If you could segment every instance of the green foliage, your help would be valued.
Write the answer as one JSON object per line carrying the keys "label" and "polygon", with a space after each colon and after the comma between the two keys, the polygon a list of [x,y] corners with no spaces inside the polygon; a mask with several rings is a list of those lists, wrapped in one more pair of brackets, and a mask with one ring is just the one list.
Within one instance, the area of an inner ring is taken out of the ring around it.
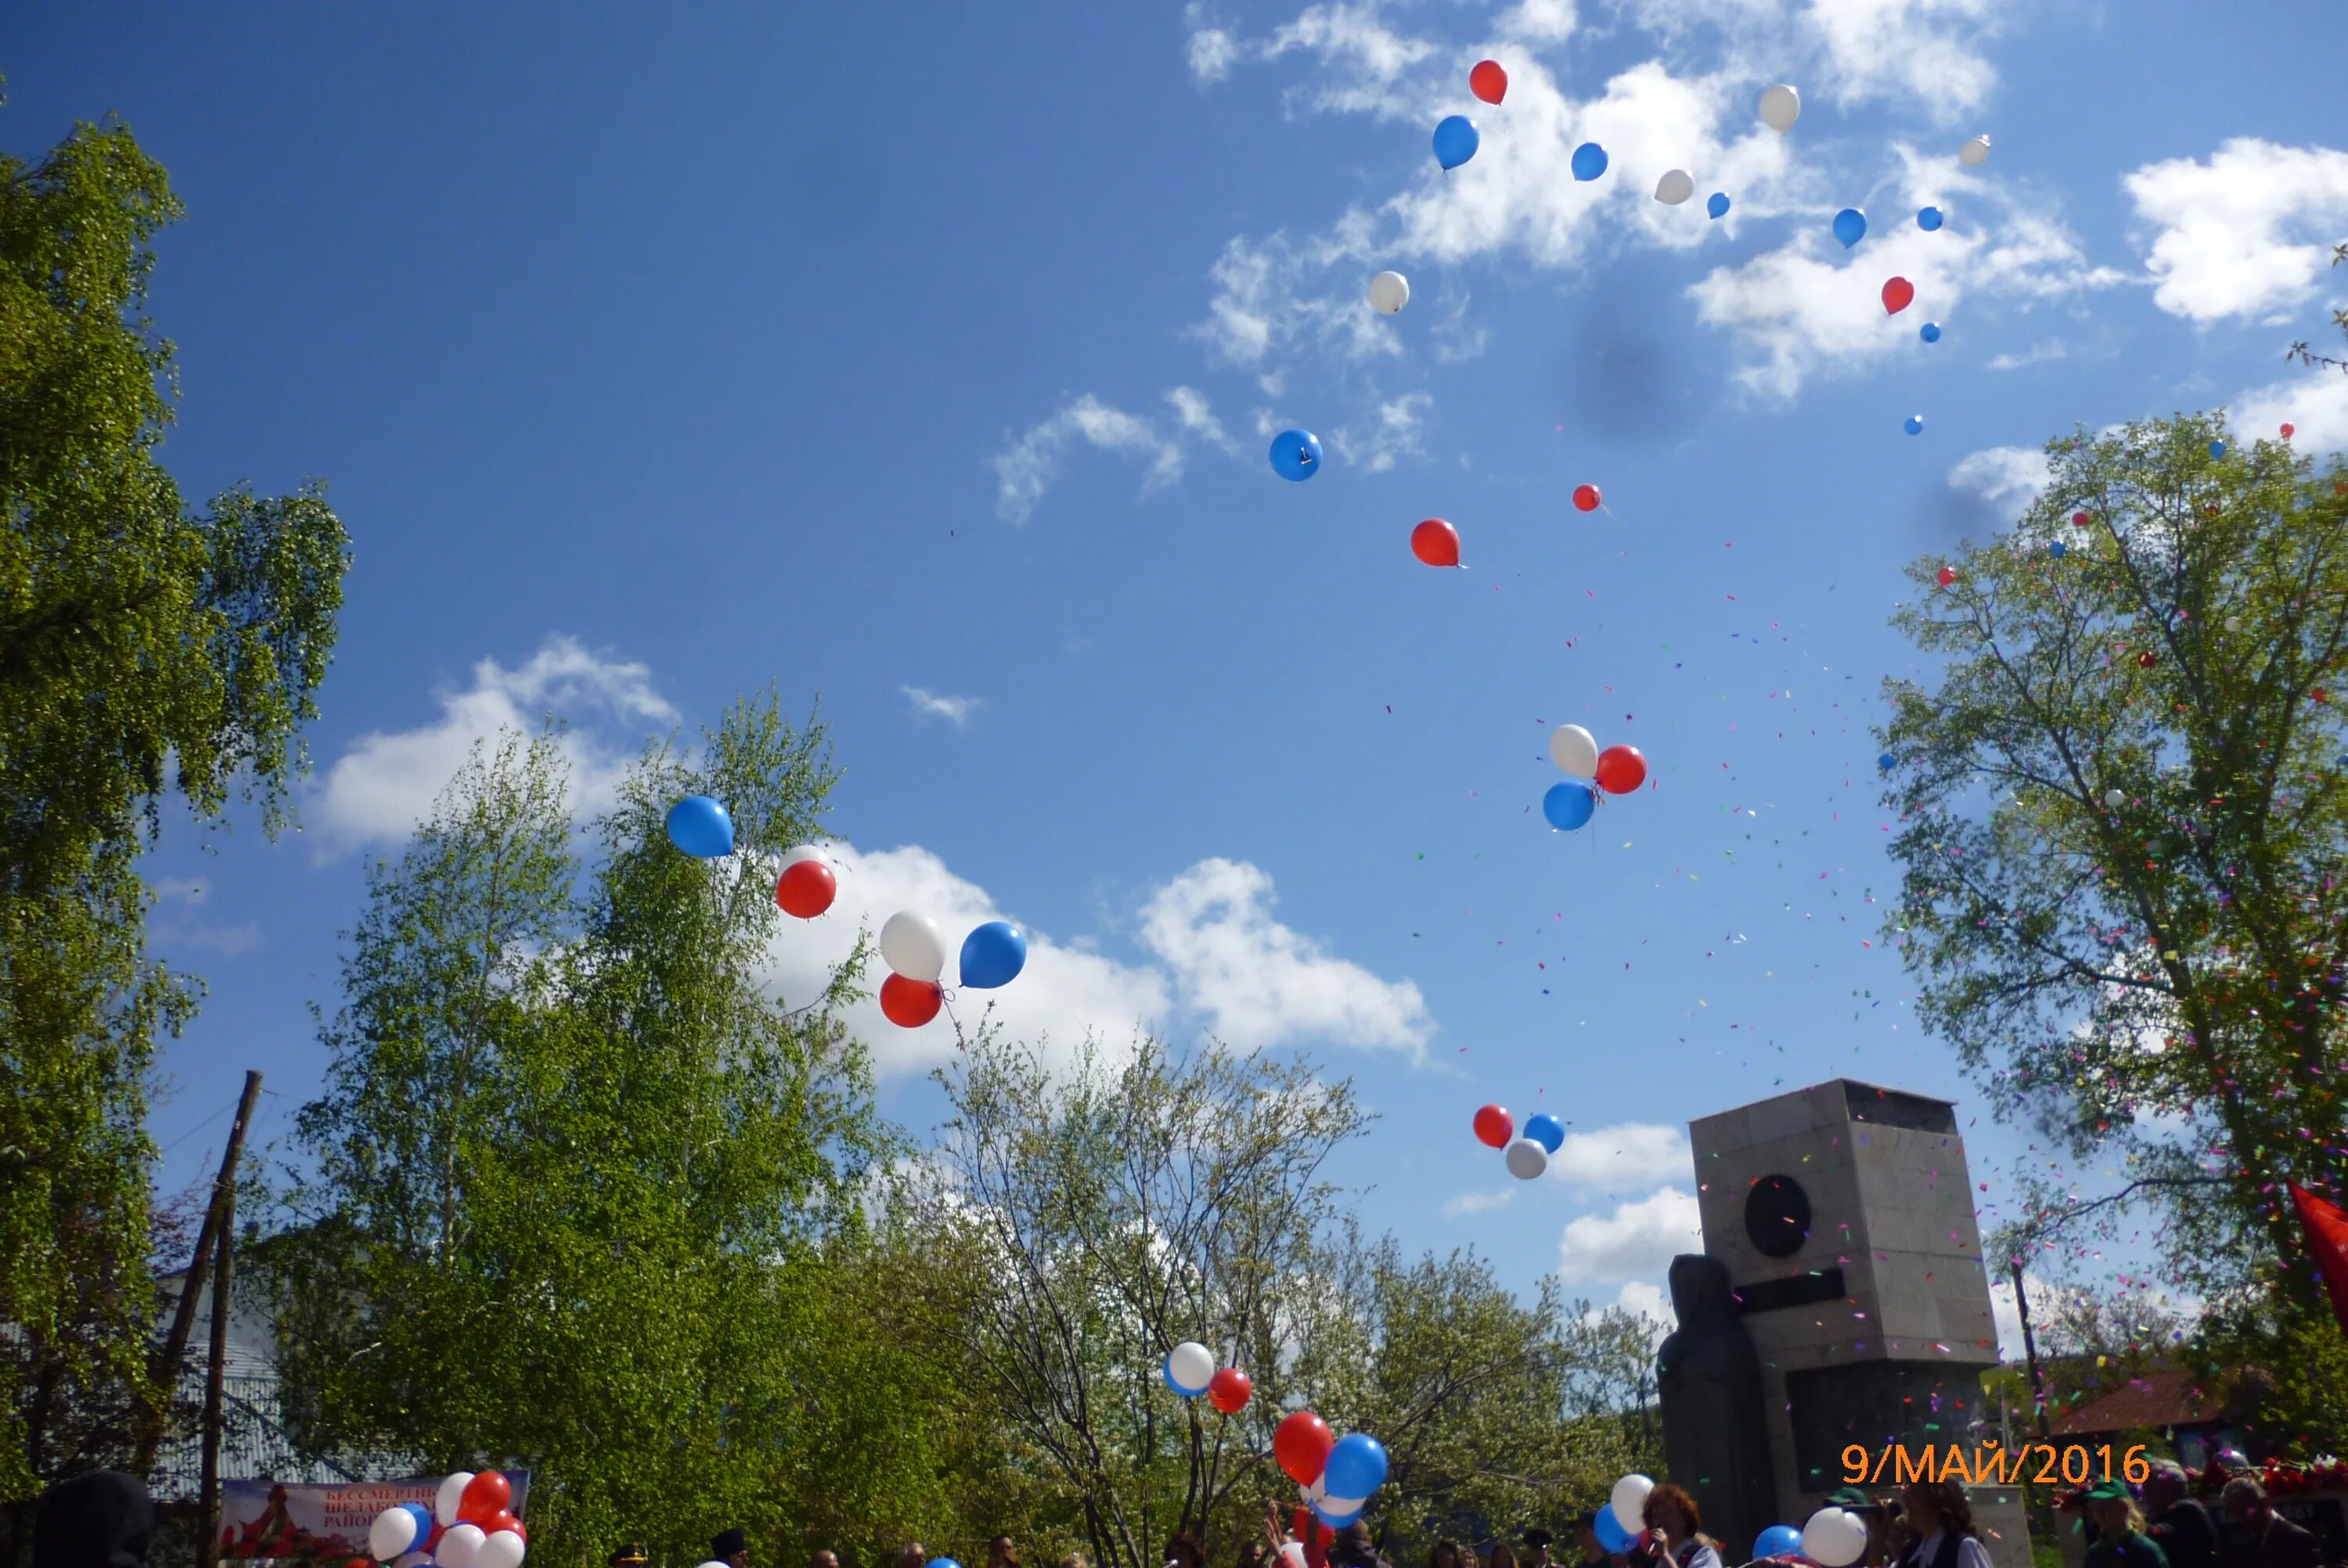
{"label": "green foliage", "polygon": [[170,416],[172,352],[143,316],[152,234],[181,212],[165,175],[121,126],[83,126],[36,166],[0,158],[0,1379],[5,1382],[0,1498],[26,1497],[46,1476],[120,1458],[149,1394],[144,1363],[154,1304],[149,1273],[144,1081],[158,1033],[177,1029],[194,1006],[197,985],[149,962],[142,948],[148,892],[135,861],[170,793],[201,819],[216,819],[240,790],[273,832],[286,817],[285,787],[304,763],[299,736],[332,650],[346,556],[343,528],[314,490],[274,499],[236,490],[191,513],[155,453]]}
{"label": "green foliage", "polygon": [[[2124,1161],[2132,1193],[2161,1199],[2166,1254],[2179,1282],[2219,1304],[2261,1286],[2275,1258],[2300,1255],[2282,1183],[2340,1195],[2348,1134],[2333,1075],[2343,1053],[2342,980],[2348,952],[2348,771],[2340,703],[2348,682],[2348,505],[2339,467],[2325,472],[2267,440],[2209,456],[2223,427],[2212,418],[2182,417],[2050,443],[2050,487],[2005,538],[1953,557],[1954,583],[1936,589],[1933,560],[1910,569],[1921,592],[1895,621],[1941,667],[1937,680],[1887,682],[1903,895],[1888,919],[1916,977],[1927,1027],[1953,1044],[2002,1112],[2028,1117],[2071,1158]],[[2026,1246],[2069,1206],[2058,1164],[2008,1245]],[[2304,1297],[2311,1281],[2302,1265],[2290,1287]]]}

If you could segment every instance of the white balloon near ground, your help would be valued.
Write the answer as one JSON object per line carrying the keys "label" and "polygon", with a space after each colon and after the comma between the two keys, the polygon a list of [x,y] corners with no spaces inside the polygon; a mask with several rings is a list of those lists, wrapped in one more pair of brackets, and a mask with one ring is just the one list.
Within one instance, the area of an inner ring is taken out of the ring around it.
{"label": "white balloon near ground", "polygon": [[1600,752],[1591,733],[1579,725],[1566,724],[1556,730],[1550,738],[1550,750],[1553,762],[1569,776],[1583,779],[1595,779]]}
{"label": "white balloon near ground", "polygon": [[487,1536],[478,1526],[469,1522],[460,1522],[445,1530],[434,1550],[435,1562],[442,1568],[476,1568],[477,1559]]}
{"label": "white balloon near ground", "polygon": [[500,1531],[489,1535],[476,1554],[474,1568],[520,1568],[527,1551],[526,1544],[519,1534],[510,1531]]}
{"label": "white balloon near ground", "polygon": [[382,1511],[371,1523],[368,1535],[370,1555],[380,1562],[391,1562],[407,1553],[417,1544],[415,1519],[406,1509],[395,1506]]}
{"label": "white balloon near ground", "polygon": [[1655,1484],[1651,1478],[1640,1473],[1631,1473],[1620,1478],[1612,1490],[1609,1505],[1618,1523],[1629,1533],[1635,1535],[1645,1528],[1643,1512],[1648,1498]]}
{"label": "white balloon near ground", "polygon": [[792,847],[783,858],[783,866],[787,866],[811,860],[830,866],[830,856],[819,846],[810,844],[803,844]]}
{"label": "white balloon near ground", "polygon": [[433,1511],[436,1521],[444,1527],[452,1526],[458,1522],[463,1491],[476,1473],[460,1471],[447,1476],[438,1489]]}
{"label": "white balloon near ground", "polygon": [[1213,1354],[1204,1346],[1197,1342],[1183,1342],[1174,1347],[1168,1358],[1169,1379],[1184,1391],[1204,1391],[1210,1384],[1216,1369]]}
{"label": "white balloon near ground", "polygon": [[1511,1175],[1520,1180],[1534,1180],[1544,1174],[1549,1162],[1549,1152],[1537,1141],[1529,1137],[1520,1137],[1511,1143],[1505,1152],[1505,1163]]}
{"label": "white balloon near ground", "polygon": [[1802,1552],[1825,1568],[1849,1568],[1865,1554],[1868,1530],[1858,1515],[1833,1506],[1816,1512],[1802,1530],[1801,1543]]}
{"label": "white balloon near ground", "polygon": [[1991,147],[1990,138],[1985,135],[1976,135],[1964,141],[1960,147],[1958,155],[1961,162],[1967,167],[1978,167],[1985,163],[1990,156]]}
{"label": "white balloon near ground", "polygon": [[942,974],[946,956],[942,931],[930,917],[911,911],[901,911],[891,916],[880,929],[879,944],[882,958],[894,973],[912,980],[935,983]]}
{"label": "white balloon near ground", "polygon": [[1369,282],[1367,291],[1368,301],[1375,309],[1384,313],[1396,313],[1405,308],[1410,297],[1409,283],[1403,274],[1390,270],[1375,273]]}
{"label": "white balloon near ground", "polygon": [[1667,171],[1661,177],[1655,189],[1654,199],[1663,204],[1675,206],[1684,203],[1693,196],[1694,188],[1692,176],[1683,169],[1674,169]]}
{"label": "white balloon near ground", "polygon": [[1757,108],[1758,116],[1764,124],[1781,134],[1790,131],[1799,116],[1801,106],[1798,91],[1791,85],[1778,84],[1766,88],[1760,97]]}

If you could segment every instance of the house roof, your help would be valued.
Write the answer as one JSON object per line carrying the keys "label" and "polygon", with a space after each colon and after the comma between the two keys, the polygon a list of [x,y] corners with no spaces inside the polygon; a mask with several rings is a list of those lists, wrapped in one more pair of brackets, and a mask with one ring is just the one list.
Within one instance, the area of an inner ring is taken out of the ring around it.
{"label": "house roof", "polygon": [[2081,1436],[2140,1429],[2160,1429],[2221,1422],[2230,1417],[2229,1388],[2179,1366],[2150,1368],[2096,1399],[2074,1407],[2052,1420],[2052,1431],[2058,1436]]}

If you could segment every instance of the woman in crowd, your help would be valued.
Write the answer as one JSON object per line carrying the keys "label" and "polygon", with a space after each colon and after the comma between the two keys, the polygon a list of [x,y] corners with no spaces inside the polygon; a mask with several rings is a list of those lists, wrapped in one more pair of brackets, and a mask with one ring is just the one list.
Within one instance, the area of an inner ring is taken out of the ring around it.
{"label": "woman in crowd", "polygon": [[2090,1487],[2085,1496],[2090,1512],[2098,1530],[2097,1539],[2086,1549],[2085,1568],[2168,1568],[2167,1556],[2145,1532],[2146,1521],[2124,1482],[2107,1479]]}
{"label": "woman in crowd", "polygon": [[1972,1522],[1969,1500],[1960,1482],[1942,1481],[1914,1483],[1902,1491],[1901,1497],[1907,1540],[1895,1561],[1899,1568],[1992,1568],[1990,1558]]}
{"label": "woman in crowd", "polygon": [[1716,1543],[1703,1533],[1699,1509],[1692,1496],[1675,1484],[1658,1484],[1649,1492],[1643,1512],[1644,1532],[1633,1542],[1627,1555],[1630,1563],[1642,1568],[1657,1568],[1667,1562],[1680,1568],[1724,1568]]}

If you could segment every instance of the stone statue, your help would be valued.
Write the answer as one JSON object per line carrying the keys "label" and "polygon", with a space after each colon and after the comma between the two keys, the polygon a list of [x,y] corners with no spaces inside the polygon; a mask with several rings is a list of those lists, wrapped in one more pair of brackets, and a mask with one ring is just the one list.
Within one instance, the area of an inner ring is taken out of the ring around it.
{"label": "stone statue", "polygon": [[1679,1327],[1662,1343],[1658,1355],[1658,1380],[1670,1480],[1690,1491],[1702,1511],[1706,1532],[1725,1542],[1732,1560],[1740,1561],[1758,1532],[1777,1522],[1758,1354],[1738,1312],[1726,1266],[1710,1255],[1681,1255],[1670,1265],[1669,1282]]}

